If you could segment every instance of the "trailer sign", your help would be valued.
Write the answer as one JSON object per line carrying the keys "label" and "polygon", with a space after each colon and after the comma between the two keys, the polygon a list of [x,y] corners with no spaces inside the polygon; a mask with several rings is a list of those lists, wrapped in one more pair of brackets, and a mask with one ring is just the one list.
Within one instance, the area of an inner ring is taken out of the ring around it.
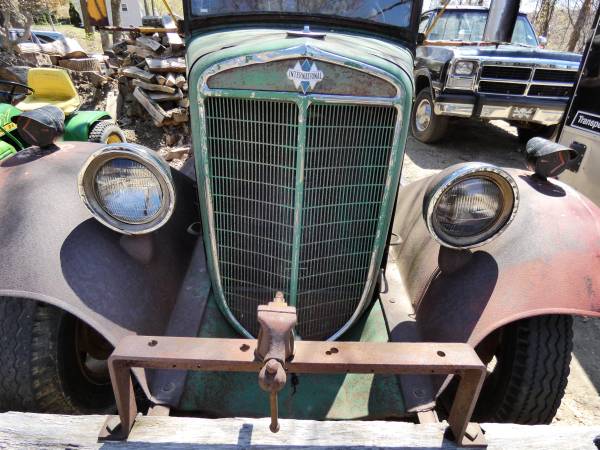
{"label": "trailer sign", "polygon": [[576,128],[594,133],[600,135],[600,116],[586,112],[578,111],[570,125]]}

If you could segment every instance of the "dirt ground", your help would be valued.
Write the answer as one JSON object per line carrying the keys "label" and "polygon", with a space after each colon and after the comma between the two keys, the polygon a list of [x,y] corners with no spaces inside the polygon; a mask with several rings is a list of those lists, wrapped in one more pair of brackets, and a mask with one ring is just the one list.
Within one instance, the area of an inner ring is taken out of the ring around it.
{"label": "dirt ground", "polygon": [[[466,161],[479,161],[493,163],[503,167],[524,168],[524,160],[516,134],[516,129],[501,121],[495,121],[491,124],[458,121],[450,126],[449,134],[440,144],[432,145],[423,144],[410,137],[407,146],[402,178],[403,184],[428,176],[449,165]],[[574,322],[574,346],[570,368],[570,374],[565,396],[553,423],[560,424],[600,425],[600,319],[588,318],[576,318]]]}

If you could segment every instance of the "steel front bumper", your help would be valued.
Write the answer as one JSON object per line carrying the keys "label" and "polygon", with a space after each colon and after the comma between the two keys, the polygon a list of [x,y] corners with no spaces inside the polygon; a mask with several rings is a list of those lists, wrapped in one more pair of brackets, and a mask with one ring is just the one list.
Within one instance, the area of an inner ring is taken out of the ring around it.
{"label": "steel front bumper", "polygon": [[441,94],[436,98],[434,110],[437,115],[451,116],[469,118],[479,118],[487,120],[497,119],[524,122],[529,122],[544,125],[554,125],[560,122],[567,105],[567,99],[548,99],[488,94]]}

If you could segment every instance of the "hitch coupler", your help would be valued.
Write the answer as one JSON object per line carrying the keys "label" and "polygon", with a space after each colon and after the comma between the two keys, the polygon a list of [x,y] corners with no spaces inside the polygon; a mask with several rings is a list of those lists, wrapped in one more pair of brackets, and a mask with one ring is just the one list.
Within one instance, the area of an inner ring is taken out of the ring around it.
{"label": "hitch coupler", "polygon": [[266,305],[262,305],[258,307],[257,317],[260,327],[255,355],[263,364],[258,376],[259,387],[270,394],[271,419],[270,430],[274,433],[279,432],[278,413],[278,404],[277,393],[284,388],[287,380],[286,369],[286,363],[294,356],[294,340],[293,329],[297,322],[296,307],[288,306],[282,292],[277,292],[274,300]]}

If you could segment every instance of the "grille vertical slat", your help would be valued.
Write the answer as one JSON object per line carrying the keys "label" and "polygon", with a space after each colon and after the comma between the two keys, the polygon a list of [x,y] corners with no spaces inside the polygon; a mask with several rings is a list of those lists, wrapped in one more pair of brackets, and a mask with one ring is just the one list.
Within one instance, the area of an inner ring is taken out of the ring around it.
{"label": "grille vertical slat", "polygon": [[308,112],[304,175],[304,196],[298,294],[297,304],[299,317],[298,332],[304,339],[324,339],[347,322],[357,308],[368,280],[369,270],[387,175],[396,119],[396,109],[391,106],[377,106],[328,104],[310,106]]}
{"label": "grille vertical slat", "polygon": [[298,107],[292,102],[275,102],[243,99],[209,98],[205,101],[207,141],[217,256],[223,292],[234,316],[253,334],[257,334],[256,307],[271,300],[275,291],[280,290],[289,297],[290,287],[290,266],[292,249],[298,119]]}

